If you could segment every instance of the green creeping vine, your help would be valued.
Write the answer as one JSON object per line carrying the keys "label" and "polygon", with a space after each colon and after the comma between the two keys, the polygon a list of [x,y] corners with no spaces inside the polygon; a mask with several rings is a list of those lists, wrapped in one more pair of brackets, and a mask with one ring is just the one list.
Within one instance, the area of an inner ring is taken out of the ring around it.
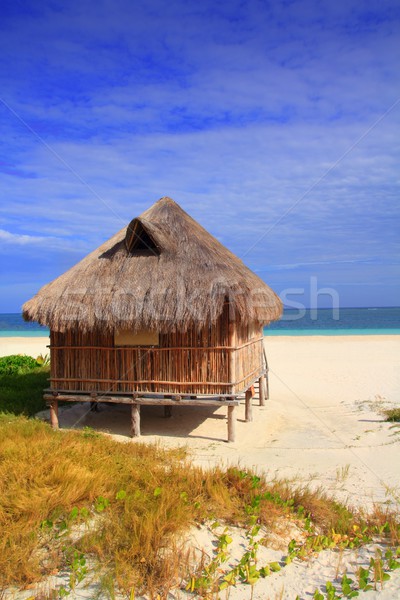
{"label": "green creeping vine", "polygon": [[400,568],[400,546],[395,551],[388,549],[383,556],[381,551],[377,548],[375,558],[371,558],[368,568],[359,567],[357,574],[357,581],[355,582],[344,573],[340,583],[340,589],[336,588],[332,582],[328,581],[325,586],[326,592],[322,593],[319,589],[314,591],[313,600],[334,600],[347,598],[350,599],[359,596],[359,590],[364,592],[377,589],[378,583],[382,588],[384,582],[390,580],[390,571]]}
{"label": "green creeping vine", "polygon": [[[311,514],[306,512],[302,505],[296,507],[293,499],[284,500],[278,493],[265,492],[255,494],[250,503],[245,509],[247,516],[247,547],[239,562],[232,569],[224,569],[223,565],[229,560],[228,545],[233,541],[226,527],[220,536],[218,536],[215,555],[209,563],[204,565],[200,573],[191,575],[185,589],[191,592],[195,592],[207,598],[240,582],[254,586],[259,580],[279,571],[296,559],[304,560],[314,554],[326,549],[354,549],[371,542],[374,535],[382,536],[390,533],[389,523],[373,527],[354,525],[352,535],[336,533],[333,528],[329,535],[319,535],[315,530]],[[261,528],[260,521],[260,512],[263,502],[269,502],[286,509],[291,514],[302,521],[303,529],[309,534],[303,543],[292,539],[288,545],[287,554],[282,563],[272,562],[259,567],[257,556],[260,542],[257,538]],[[379,553],[377,559],[371,559],[369,569],[360,568],[358,572],[358,582],[354,583],[345,573],[342,578],[339,591],[330,581],[326,583],[326,595],[316,589],[313,600],[335,600],[339,598],[353,598],[358,596],[358,589],[365,591],[373,589],[369,581],[372,572],[375,588],[378,581],[382,583],[390,578],[388,571],[399,568],[400,547],[395,552],[388,550],[385,554],[385,562]],[[250,479],[252,489],[260,488],[260,478],[244,471],[236,471],[239,480]],[[221,525],[217,522],[211,526],[212,530]]]}
{"label": "green creeping vine", "polygon": [[[64,544],[61,549],[64,557],[65,565],[69,572],[69,578],[67,586],[62,585],[52,592],[52,597],[62,599],[67,597],[73,592],[75,592],[77,586],[82,583],[88,574],[88,568],[85,555],[72,544]],[[67,540],[73,526],[82,523],[87,523],[92,513],[85,507],[80,508],[74,507],[66,517],[53,520],[47,519],[40,524],[40,528],[43,534],[47,534],[51,532],[56,539],[63,540]],[[102,513],[109,507],[110,501],[102,496],[100,496],[94,501],[93,508],[93,513]],[[123,500],[126,496],[125,490],[120,490],[116,495],[116,500]],[[28,600],[34,600],[34,597],[26,599]]]}

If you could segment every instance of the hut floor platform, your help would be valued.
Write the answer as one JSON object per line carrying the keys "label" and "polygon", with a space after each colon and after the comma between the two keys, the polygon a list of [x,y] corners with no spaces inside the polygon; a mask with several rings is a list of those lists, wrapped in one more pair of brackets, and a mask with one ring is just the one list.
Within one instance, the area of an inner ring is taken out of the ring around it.
{"label": "hut floor platform", "polygon": [[109,394],[90,392],[58,390],[50,389],[45,390],[44,398],[50,409],[50,421],[53,428],[57,429],[59,425],[58,414],[58,402],[91,402],[91,410],[96,410],[97,403],[127,404],[131,405],[131,427],[132,437],[140,437],[140,406],[145,405],[157,405],[164,406],[164,413],[166,417],[171,417],[172,406],[227,406],[228,442],[235,442],[236,408],[240,403],[239,396],[245,392],[245,421],[252,421],[252,400],[256,393],[255,383],[258,387],[257,394],[259,398],[259,404],[263,406],[268,396],[268,380],[266,375],[262,375],[249,387],[240,394],[230,395],[193,395],[163,394],[147,392],[133,392],[129,394],[125,392]]}

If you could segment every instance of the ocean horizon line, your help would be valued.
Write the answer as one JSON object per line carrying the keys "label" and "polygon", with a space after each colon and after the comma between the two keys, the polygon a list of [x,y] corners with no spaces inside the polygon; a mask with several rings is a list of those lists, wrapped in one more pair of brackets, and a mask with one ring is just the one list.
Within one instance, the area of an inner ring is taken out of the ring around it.
{"label": "ocean horizon line", "polygon": [[[301,310],[311,311],[312,310],[316,311],[351,310],[371,310],[400,309],[400,305],[380,306],[373,305],[375,306],[354,306],[322,307],[309,307],[305,306],[300,308],[296,307],[284,306],[283,309],[285,311],[295,311],[297,312]],[[5,312],[0,312],[0,318],[3,316],[22,316],[22,309],[21,311]]]}
{"label": "ocean horizon line", "polygon": [[[332,309],[325,308],[321,309],[285,309],[281,319],[273,322],[264,327],[264,335],[269,336],[306,336],[375,335],[400,335],[400,307],[366,307],[360,308],[350,307],[339,309],[339,315]],[[11,337],[48,337],[50,332],[48,327],[42,326],[35,322],[25,322],[21,313],[0,313],[0,338]]]}

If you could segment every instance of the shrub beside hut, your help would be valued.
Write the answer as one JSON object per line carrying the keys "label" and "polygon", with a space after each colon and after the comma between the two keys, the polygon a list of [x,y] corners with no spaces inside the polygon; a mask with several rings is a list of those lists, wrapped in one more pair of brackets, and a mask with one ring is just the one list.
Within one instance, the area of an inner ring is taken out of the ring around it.
{"label": "shrub beside hut", "polygon": [[266,360],[263,349],[263,326],[281,316],[282,304],[277,295],[254,273],[170,198],[164,197],[64,274],[42,288],[23,308],[23,317],[50,327],[51,378],[45,397],[50,405],[53,426],[58,426],[58,400],[128,403],[132,405],[132,435],[140,434],[140,405],[159,404],[168,407],[175,405],[228,405],[228,439],[234,440],[234,410],[240,394],[246,391],[246,417],[251,420],[251,397],[254,383],[259,382],[261,404],[265,393]]}

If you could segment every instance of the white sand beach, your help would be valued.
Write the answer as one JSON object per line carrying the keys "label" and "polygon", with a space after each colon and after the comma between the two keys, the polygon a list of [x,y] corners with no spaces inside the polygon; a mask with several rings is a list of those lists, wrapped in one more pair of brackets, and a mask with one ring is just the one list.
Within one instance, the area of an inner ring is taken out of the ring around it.
{"label": "white sand beach", "polygon": [[[321,487],[351,505],[369,508],[375,503],[394,506],[400,500],[400,426],[384,421],[380,411],[384,408],[400,406],[400,336],[376,336],[287,337],[272,336],[265,339],[269,366],[270,398],[264,407],[258,406],[258,399],[254,399],[253,422],[244,422],[244,401],[237,411],[237,442],[227,443],[226,409],[174,407],[172,418],[165,419],[161,407],[143,407],[141,415],[142,441],[187,446],[195,463],[205,466],[220,463],[235,463],[267,473],[269,477],[290,478],[295,485],[305,483]],[[292,565],[274,578],[269,578],[255,587],[253,599],[295,598],[297,592],[303,598],[310,598],[309,590],[325,582],[336,570],[338,557],[328,552],[308,565]],[[130,442],[130,406],[109,406],[102,404],[98,413],[88,412],[88,403],[64,408],[60,414],[60,425],[65,428],[89,426],[110,433],[121,441]],[[1,354],[25,352],[34,356],[46,351],[47,338],[2,338]],[[369,591],[367,598],[395,599],[400,595],[400,570],[393,574],[382,591]],[[231,599],[250,598],[250,590],[237,588],[231,592]]]}
{"label": "white sand beach", "polygon": [[17,354],[26,354],[35,357],[41,355],[49,354],[49,348],[47,347],[50,343],[49,337],[0,337],[0,356],[5,356]]}

